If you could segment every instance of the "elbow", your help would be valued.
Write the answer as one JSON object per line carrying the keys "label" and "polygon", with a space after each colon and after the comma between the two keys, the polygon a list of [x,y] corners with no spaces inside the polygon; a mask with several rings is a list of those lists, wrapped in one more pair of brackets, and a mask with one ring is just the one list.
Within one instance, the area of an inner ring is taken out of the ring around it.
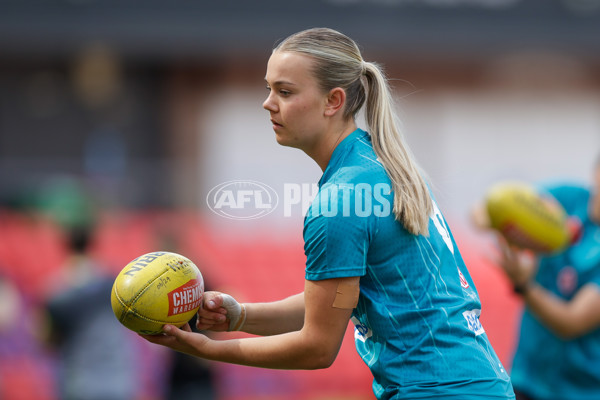
{"label": "elbow", "polygon": [[319,357],[316,357],[311,361],[309,367],[306,369],[315,370],[322,369],[326,369],[330,367],[333,363],[335,360],[335,356],[331,357],[332,356],[323,356]]}
{"label": "elbow", "polygon": [[307,328],[306,323],[301,333],[301,344],[297,347],[298,353],[302,360],[303,369],[308,369],[312,370],[329,368],[335,361],[341,347],[343,336],[338,337],[334,335],[330,337],[324,333],[317,335],[312,334],[313,332]]}
{"label": "elbow", "polygon": [[307,352],[308,356],[307,365],[306,369],[312,370],[323,369],[329,368],[335,360],[337,356],[337,351],[330,351],[326,349],[322,348],[309,352]]}
{"label": "elbow", "polygon": [[574,321],[572,320],[567,322],[556,324],[553,326],[548,326],[558,338],[565,341],[572,340],[576,339],[586,334],[591,331],[593,327],[587,326],[587,324],[580,321]]}
{"label": "elbow", "polygon": [[584,335],[586,332],[582,330],[575,326],[563,326],[565,327],[560,327],[554,330],[557,337],[564,341],[574,340]]}

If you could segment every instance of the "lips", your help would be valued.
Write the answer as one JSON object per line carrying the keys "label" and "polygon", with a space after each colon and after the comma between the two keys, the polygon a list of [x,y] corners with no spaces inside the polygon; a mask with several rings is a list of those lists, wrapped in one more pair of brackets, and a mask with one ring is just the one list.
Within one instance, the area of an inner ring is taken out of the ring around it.
{"label": "lips", "polygon": [[278,130],[283,127],[283,125],[279,123],[272,119],[269,121],[271,121],[273,130],[277,131]]}

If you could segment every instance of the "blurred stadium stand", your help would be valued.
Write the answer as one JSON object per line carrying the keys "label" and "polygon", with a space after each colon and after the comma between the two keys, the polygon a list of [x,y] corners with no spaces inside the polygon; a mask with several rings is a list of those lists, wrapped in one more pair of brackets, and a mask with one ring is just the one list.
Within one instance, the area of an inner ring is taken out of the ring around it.
{"label": "blurred stadium stand", "polygon": [[117,48],[120,53],[133,57],[152,57],[162,59],[176,57],[211,59],[225,56],[229,53],[240,53],[252,58],[270,49],[275,40],[295,31],[314,26],[328,26],[342,30],[365,45],[369,52],[389,53],[395,47],[403,54],[420,53],[486,56],[507,48],[541,45],[597,58],[597,39],[600,33],[600,6],[596,0],[295,0],[283,2],[275,0],[243,1],[175,1],[147,0],[143,2],[111,0],[3,0],[0,5],[0,47],[4,54],[23,55],[69,55],[88,42],[100,39]]}
{"label": "blurred stadium stand", "polygon": [[[1,0],[0,5],[0,200],[53,174],[76,174],[92,178],[107,202],[130,206],[199,206],[203,197],[187,183],[194,181],[203,186],[204,174],[198,170],[198,159],[205,155],[200,151],[209,133],[196,122],[216,91],[229,84],[245,87],[261,84],[265,62],[274,43],[294,31],[315,26],[330,26],[351,35],[362,47],[366,59],[382,61],[391,76],[410,80],[418,90],[445,87],[477,87],[486,84],[498,58],[530,52],[550,54],[550,58],[524,58],[519,62],[533,70],[523,77],[525,83],[536,80],[530,76],[550,74],[542,83],[552,80],[571,88],[578,83],[597,91],[600,86],[598,39],[600,35],[600,6],[598,0],[457,0],[453,1],[383,0],[237,1],[177,1],[147,0],[143,2],[108,0]],[[575,70],[584,68],[583,76],[577,83],[564,78],[552,63],[575,59]],[[156,182],[161,182],[161,190],[156,190]]]}

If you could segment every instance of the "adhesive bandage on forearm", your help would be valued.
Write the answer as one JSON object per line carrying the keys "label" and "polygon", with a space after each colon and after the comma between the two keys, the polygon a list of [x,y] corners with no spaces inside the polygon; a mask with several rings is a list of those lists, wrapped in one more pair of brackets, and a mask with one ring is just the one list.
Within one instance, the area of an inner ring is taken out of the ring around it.
{"label": "adhesive bandage on forearm", "polygon": [[243,326],[245,322],[246,318],[246,310],[245,305],[237,302],[232,296],[225,294],[221,294],[223,299],[222,305],[227,311],[227,317],[229,320],[229,331],[239,331]]}

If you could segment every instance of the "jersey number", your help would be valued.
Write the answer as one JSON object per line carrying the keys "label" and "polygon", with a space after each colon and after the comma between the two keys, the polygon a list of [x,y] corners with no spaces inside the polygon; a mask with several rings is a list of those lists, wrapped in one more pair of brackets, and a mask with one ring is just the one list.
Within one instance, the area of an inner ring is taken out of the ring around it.
{"label": "jersey number", "polygon": [[434,215],[432,217],[434,224],[439,232],[450,251],[454,254],[454,250],[452,241],[450,235],[448,231],[443,217],[436,203],[433,202]]}

